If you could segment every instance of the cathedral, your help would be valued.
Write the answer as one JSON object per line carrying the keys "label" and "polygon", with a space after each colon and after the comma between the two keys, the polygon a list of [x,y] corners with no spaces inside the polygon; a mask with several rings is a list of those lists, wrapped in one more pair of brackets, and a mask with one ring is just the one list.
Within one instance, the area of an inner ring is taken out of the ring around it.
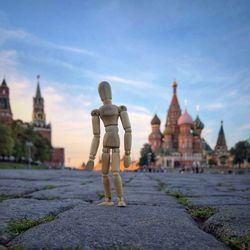
{"label": "cathedral", "polygon": [[228,155],[227,150],[225,139],[219,139],[220,138],[224,137],[223,127],[221,128],[217,144],[221,146],[216,146],[214,153],[211,148],[201,136],[204,125],[198,114],[194,120],[193,120],[186,108],[182,114],[177,95],[177,84],[175,80],[172,85],[173,91],[172,99],[167,114],[164,132],[162,133],[160,129],[161,122],[157,114],[152,118],[151,125],[152,131],[148,138],[149,143],[151,146],[152,150],[156,156],[156,162],[155,167],[158,168],[190,167],[200,166],[208,162],[208,158],[213,158],[217,161],[218,165],[221,163],[219,159],[223,159],[223,157]]}
{"label": "cathedral", "polygon": [[[21,123],[26,126],[30,126],[44,137],[49,140],[52,145],[52,129],[50,124],[46,122],[46,116],[44,108],[44,99],[41,94],[40,84],[39,80],[41,76],[37,76],[37,85],[35,97],[33,99],[33,106],[32,121],[29,123],[23,123],[22,121],[18,120]],[[9,125],[11,125],[13,121],[13,115],[11,110],[9,93],[9,89],[4,78],[0,87],[0,122]],[[64,148],[58,147],[53,147],[52,158],[51,162],[47,162],[48,165],[55,168],[62,167],[64,164]]]}

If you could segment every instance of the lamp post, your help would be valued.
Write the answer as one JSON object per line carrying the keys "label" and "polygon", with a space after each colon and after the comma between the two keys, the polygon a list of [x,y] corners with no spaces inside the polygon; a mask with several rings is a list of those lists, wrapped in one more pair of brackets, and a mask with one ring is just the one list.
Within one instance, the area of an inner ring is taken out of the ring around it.
{"label": "lamp post", "polygon": [[25,143],[27,144],[26,145],[28,150],[28,168],[31,169],[30,162],[31,164],[31,148],[33,145],[33,143],[29,141]]}
{"label": "lamp post", "polygon": [[148,168],[149,170],[149,166],[151,170],[151,163],[150,165],[152,157],[152,153],[150,151],[147,155]]}

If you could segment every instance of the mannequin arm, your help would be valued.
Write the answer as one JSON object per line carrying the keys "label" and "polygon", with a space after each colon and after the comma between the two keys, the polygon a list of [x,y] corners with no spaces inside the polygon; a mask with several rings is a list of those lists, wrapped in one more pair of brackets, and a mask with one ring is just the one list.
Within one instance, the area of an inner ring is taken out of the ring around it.
{"label": "mannequin arm", "polygon": [[94,160],[99,146],[100,140],[100,122],[99,111],[98,109],[91,111],[92,119],[92,124],[93,134],[94,136],[92,140],[90,152],[89,156],[89,160],[87,164],[87,168],[93,168],[94,164]]}
{"label": "mannequin arm", "polygon": [[124,106],[120,106],[119,108],[121,121],[124,129],[125,130],[124,139],[124,144],[125,152],[124,163],[125,167],[127,167],[131,164],[131,160],[130,155],[131,151],[132,137],[132,132],[130,122],[127,111],[127,108]]}

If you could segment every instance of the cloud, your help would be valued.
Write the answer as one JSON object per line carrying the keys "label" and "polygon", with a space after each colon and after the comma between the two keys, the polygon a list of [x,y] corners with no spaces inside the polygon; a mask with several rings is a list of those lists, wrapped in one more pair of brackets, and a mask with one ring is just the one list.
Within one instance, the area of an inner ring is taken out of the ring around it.
{"label": "cloud", "polygon": [[250,130],[250,124],[245,124],[243,125],[237,129],[241,130]]}
{"label": "cloud", "polygon": [[134,111],[139,113],[139,112],[143,114],[150,114],[150,111],[146,108],[142,106],[134,105],[129,105],[130,110]]}
{"label": "cloud", "polygon": [[8,30],[1,28],[0,29],[0,35],[1,33],[0,40],[0,44],[2,44],[8,41],[8,40],[25,39],[28,35],[29,34],[22,30]]}
{"label": "cloud", "polygon": [[76,47],[64,46],[56,44],[54,44],[50,43],[50,45],[55,47],[56,48],[67,51],[76,53],[80,54],[85,55],[95,56],[96,54],[91,51],[90,51],[86,49],[78,48]]}
{"label": "cloud", "polygon": [[103,75],[103,79],[105,79],[109,81],[111,81],[115,83],[123,84],[128,86],[139,87],[152,87],[152,85],[148,83],[143,81],[133,80],[128,79],[113,75]]}
{"label": "cloud", "polygon": [[32,45],[46,47],[51,49],[55,49],[67,52],[76,53],[74,54],[93,56],[97,56],[94,52],[87,49],[76,47],[54,43],[50,41],[45,40],[25,31],[18,29],[20,30],[8,30],[1,28],[0,29],[1,36],[0,39],[0,44],[3,44],[10,40],[17,40],[17,39],[27,43],[31,43]]}
{"label": "cloud", "polygon": [[222,109],[226,106],[225,105],[219,102],[218,103],[214,103],[208,104],[205,106],[206,109],[211,110],[217,110]]}
{"label": "cloud", "polygon": [[1,51],[0,52],[0,67],[2,67],[15,66],[17,63],[16,59],[17,53],[15,50],[3,50]]}

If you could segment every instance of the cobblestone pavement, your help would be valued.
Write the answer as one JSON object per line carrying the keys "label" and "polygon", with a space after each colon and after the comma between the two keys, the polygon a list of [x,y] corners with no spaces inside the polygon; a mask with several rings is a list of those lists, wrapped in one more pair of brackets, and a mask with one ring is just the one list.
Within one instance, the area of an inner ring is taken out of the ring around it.
{"label": "cobblestone pavement", "polygon": [[128,206],[124,208],[96,206],[103,198],[101,178],[101,173],[63,170],[0,170],[0,249],[143,249],[230,249],[224,242],[230,245],[230,237],[237,237],[241,240],[250,235],[250,175],[195,174],[163,173],[122,173],[125,197]]}

